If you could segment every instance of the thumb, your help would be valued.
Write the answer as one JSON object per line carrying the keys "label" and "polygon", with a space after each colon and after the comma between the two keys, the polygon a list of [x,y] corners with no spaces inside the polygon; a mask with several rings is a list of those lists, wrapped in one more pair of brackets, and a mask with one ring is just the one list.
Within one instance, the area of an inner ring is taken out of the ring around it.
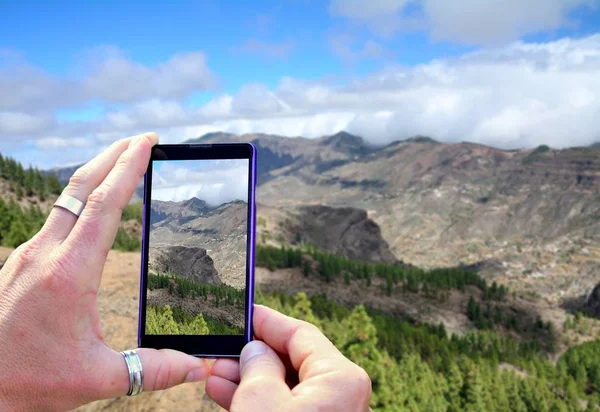
{"label": "thumb", "polygon": [[242,398],[254,405],[273,405],[282,404],[291,400],[291,393],[289,388],[285,381],[286,370],[281,360],[274,350],[261,341],[254,340],[248,343],[243,349],[240,356],[240,375],[241,379],[239,387],[236,394],[236,397]]}
{"label": "thumb", "polygon": [[[145,348],[140,348],[136,350],[143,368],[143,391],[163,390],[187,382],[195,382],[207,379],[210,373],[210,367],[206,361],[174,350],[164,349],[160,350]],[[97,369],[102,377],[102,385],[97,385],[101,398],[106,398],[122,396],[127,392],[129,385],[129,377],[127,365],[123,357],[120,353],[111,350],[100,362]]]}

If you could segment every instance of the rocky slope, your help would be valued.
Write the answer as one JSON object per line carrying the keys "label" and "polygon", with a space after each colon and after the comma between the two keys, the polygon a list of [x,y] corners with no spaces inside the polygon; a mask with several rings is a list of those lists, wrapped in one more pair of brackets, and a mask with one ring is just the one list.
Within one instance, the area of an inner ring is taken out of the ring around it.
{"label": "rocky slope", "polygon": [[600,282],[593,290],[586,302],[585,306],[588,312],[593,316],[600,318]]}
{"label": "rocky slope", "polygon": [[387,243],[383,238],[379,226],[369,218],[365,210],[348,207],[338,208],[320,205],[299,206],[293,209],[289,208],[284,212],[278,209],[262,205],[258,205],[259,220],[257,230],[259,243],[276,244],[282,237],[286,243],[295,244],[302,242],[311,244],[322,250],[360,261],[393,263],[397,261],[396,257],[392,254]]}
{"label": "rocky slope", "polygon": [[149,255],[151,258],[149,264],[153,272],[164,273],[173,273],[186,278],[200,283],[220,285],[223,283],[219,277],[212,258],[207,254],[206,249],[180,246],[171,246],[162,248],[150,248]]}
{"label": "rocky slope", "polygon": [[235,201],[215,207],[211,207],[202,200],[195,198],[180,202],[167,202],[153,201],[151,211],[151,224],[150,247],[160,249],[176,246],[205,250],[213,261],[220,280],[224,283],[237,288],[245,287],[246,252],[247,202]]}

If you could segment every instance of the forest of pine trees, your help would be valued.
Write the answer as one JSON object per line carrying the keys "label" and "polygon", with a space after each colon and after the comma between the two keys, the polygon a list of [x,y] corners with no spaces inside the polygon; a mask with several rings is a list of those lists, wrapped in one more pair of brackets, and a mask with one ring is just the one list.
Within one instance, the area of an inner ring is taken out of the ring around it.
{"label": "forest of pine trees", "polygon": [[427,296],[436,298],[443,298],[443,290],[456,289],[463,291],[470,285],[477,287],[482,291],[484,300],[503,300],[508,291],[505,286],[494,283],[489,287],[486,281],[474,271],[457,268],[445,268],[426,271],[416,267],[397,264],[371,263],[357,261],[341,256],[321,251],[313,247],[307,246],[301,248],[279,247],[256,245],[256,265],[266,267],[271,270],[278,268],[301,268],[305,276],[316,276],[320,279],[329,282],[336,278],[343,278],[346,283],[356,280],[363,280],[369,287],[375,277],[383,280],[386,293],[390,295],[396,290],[415,292],[422,292]]}
{"label": "forest of pine trees", "polygon": [[55,196],[60,194],[62,190],[62,186],[56,176],[50,173],[42,173],[36,168],[29,167],[26,170],[21,163],[10,157],[5,157],[0,154],[0,177],[8,181],[11,189],[16,195],[18,199],[24,196],[37,196],[41,201],[45,201],[49,194]]}
{"label": "forest of pine trees", "polygon": [[[256,301],[294,317],[306,320],[317,325],[345,355],[365,369],[372,379],[373,393],[371,404],[372,410],[399,411],[571,411],[598,410],[598,369],[596,365],[600,365],[600,341],[591,342],[572,348],[560,358],[556,366],[551,361],[540,358],[532,348],[519,344],[511,338],[501,337],[490,331],[472,331],[462,337],[448,336],[443,326],[421,325],[380,313],[372,312],[359,305],[351,310],[329,301],[323,296],[309,298],[301,293],[293,297],[281,294],[263,294],[257,291]],[[519,375],[504,366],[509,363],[523,372]]]}
{"label": "forest of pine trees", "polygon": [[148,274],[148,289],[153,290],[155,289],[168,288],[170,294],[176,294],[183,299],[188,297],[207,300],[211,298],[217,307],[221,304],[231,305],[243,308],[245,304],[245,293],[243,289],[239,290],[227,285],[217,285],[201,283],[170,273],[162,273],[157,274]]}
{"label": "forest of pine trees", "polygon": [[[244,312],[245,304],[245,290],[239,290],[227,285],[217,285],[201,283],[170,273],[148,274],[148,289],[151,290],[168,288],[170,294],[183,298],[189,298],[210,301],[210,305],[217,307],[227,304],[227,310]],[[181,329],[196,324],[195,317],[191,316],[177,306],[173,306],[170,312],[163,310],[161,316],[157,316],[158,312],[152,314],[157,330],[171,330],[174,323]],[[243,329],[220,320],[211,318],[205,314],[203,320],[212,334],[220,335],[243,334]],[[169,316],[173,316],[173,321],[169,320]],[[160,310],[155,307],[155,311]]]}

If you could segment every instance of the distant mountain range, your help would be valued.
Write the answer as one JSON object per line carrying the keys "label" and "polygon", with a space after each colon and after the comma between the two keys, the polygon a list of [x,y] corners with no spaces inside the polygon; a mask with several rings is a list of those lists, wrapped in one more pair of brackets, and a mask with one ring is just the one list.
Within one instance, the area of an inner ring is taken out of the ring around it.
{"label": "distant mountain range", "polygon": [[[364,208],[381,229],[381,233],[396,258],[423,267],[447,266],[478,263],[488,277],[555,299],[586,294],[600,279],[600,147],[587,147],[556,150],[545,146],[524,150],[504,150],[473,143],[445,144],[423,136],[396,142],[375,148],[356,135],[341,133],[316,139],[290,138],[261,134],[235,135],[214,133],[189,142],[252,142],[258,149],[258,202],[295,215],[303,205]],[[269,236],[287,235],[280,225],[269,226]]]}
{"label": "distant mountain range", "polygon": [[[258,239],[277,244],[278,237],[292,243],[298,239],[337,243],[320,247],[348,255],[361,250],[364,246],[338,249],[345,235],[343,230],[333,237],[319,236],[306,211],[306,207],[349,208],[365,211],[367,217],[380,229],[379,240],[370,246],[363,259],[389,259],[386,248],[393,258],[424,267],[478,264],[485,276],[507,283],[512,289],[523,289],[557,300],[589,293],[600,277],[600,145],[558,150],[543,146],[534,149],[504,150],[468,142],[447,144],[422,136],[394,142],[384,146],[373,146],[358,136],[341,132],[315,139],[291,138],[262,134],[235,135],[224,133],[210,133],[188,143],[252,142],[258,149],[258,213],[265,223],[258,226]],[[326,228],[340,218],[337,213],[319,212],[320,216],[331,216],[318,221]],[[188,208],[177,206],[182,209],[174,214],[185,221]],[[176,234],[177,226],[171,225],[169,231]],[[156,218],[165,211],[156,209]]]}

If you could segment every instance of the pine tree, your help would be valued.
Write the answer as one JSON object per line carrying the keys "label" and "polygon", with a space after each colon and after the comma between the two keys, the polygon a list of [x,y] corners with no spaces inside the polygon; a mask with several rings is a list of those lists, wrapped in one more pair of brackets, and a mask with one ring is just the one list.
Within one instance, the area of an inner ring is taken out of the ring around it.
{"label": "pine tree", "polygon": [[299,319],[304,320],[314,325],[319,326],[319,320],[314,314],[311,308],[312,305],[306,294],[303,292],[299,292],[295,297],[295,303],[290,312],[290,316]]}
{"label": "pine tree", "polygon": [[463,379],[462,374],[456,363],[453,362],[450,367],[448,378],[448,386],[447,399],[449,403],[448,412],[458,412],[462,411],[462,398],[461,394],[463,389]]}
{"label": "pine tree", "polygon": [[15,219],[11,224],[10,230],[7,235],[4,241],[6,246],[15,248],[22,244],[26,242],[29,238],[27,231],[21,219]]}
{"label": "pine tree", "polygon": [[48,174],[46,178],[46,187],[48,192],[54,195],[58,195],[60,194],[62,190],[62,186],[59,181],[56,175],[52,174]]}
{"label": "pine tree", "polygon": [[190,323],[184,324],[179,325],[179,334],[186,335],[206,335],[210,334],[209,329],[206,322],[201,314],[197,314],[194,318]]}
{"label": "pine tree", "polygon": [[481,377],[476,365],[469,361],[467,364],[466,374],[464,387],[465,411],[481,412],[485,412],[484,395],[483,393],[484,389],[481,381]]}

